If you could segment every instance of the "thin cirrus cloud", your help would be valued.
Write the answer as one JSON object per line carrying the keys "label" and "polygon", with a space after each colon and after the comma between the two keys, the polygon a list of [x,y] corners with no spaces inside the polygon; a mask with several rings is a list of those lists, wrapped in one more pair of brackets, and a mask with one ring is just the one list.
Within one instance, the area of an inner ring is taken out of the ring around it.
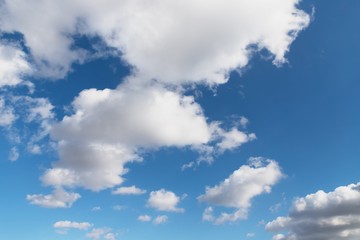
{"label": "thin cirrus cloud", "polygon": [[320,190],[315,193],[295,199],[288,216],[281,216],[266,224],[266,230],[277,233],[273,239],[280,240],[335,240],[340,239],[355,240],[360,238],[360,183],[337,187],[334,191],[328,192]]}
{"label": "thin cirrus cloud", "polygon": [[266,159],[258,157],[254,158],[250,158],[248,165],[244,165],[234,172],[226,179],[214,187],[207,187],[205,193],[197,198],[201,202],[206,202],[211,205],[219,206],[236,209],[231,213],[222,212],[219,216],[214,216],[214,208],[210,206],[205,209],[203,215],[203,220],[212,222],[215,224],[222,224],[228,222],[233,222],[242,219],[246,219],[250,208],[252,199],[257,196],[264,193],[269,193],[271,189],[280,179],[284,177],[280,167],[276,161]]}

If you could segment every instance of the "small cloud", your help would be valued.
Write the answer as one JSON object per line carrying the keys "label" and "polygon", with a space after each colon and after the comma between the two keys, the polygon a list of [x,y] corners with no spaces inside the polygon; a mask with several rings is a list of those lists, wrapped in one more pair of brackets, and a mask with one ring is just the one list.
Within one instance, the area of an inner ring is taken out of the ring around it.
{"label": "small cloud", "polygon": [[152,220],[151,216],[147,215],[140,215],[138,218],[139,221],[144,222],[148,222]]}
{"label": "small cloud", "polygon": [[246,236],[247,238],[251,238],[255,237],[255,233],[247,233]]}
{"label": "small cloud", "polygon": [[101,207],[100,206],[96,206],[92,208],[91,211],[101,211]]}
{"label": "small cloud", "polygon": [[20,155],[17,147],[12,147],[9,153],[9,160],[13,162],[18,160],[18,159]]}
{"label": "small cloud", "polygon": [[88,222],[81,222],[63,221],[59,221],[53,224],[53,226],[54,228],[59,229],[65,229],[63,230],[67,231],[67,229],[71,229],[86,230],[93,226],[94,225]]}
{"label": "small cloud", "polygon": [[125,209],[126,207],[127,206],[120,205],[116,205],[112,207],[113,210],[120,211]]}
{"label": "small cloud", "polygon": [[268,193],[271,191],[271,187],[274,185],[284,176],[277,162],[268,159],[260,158],[251,158],[248,165],[244,165],[234,172],[226,179],[214,187],[206,187],[205,194],[198,197],[198,201],[203,201],[211,204],[236,209],[231,213],[222,212],[217,218],[213,214],[213,208],[211,207],[206,208],[203,214],[203,220],[212,222],[216,224],[222,224],[226,222],[231,222],[247,218],[248,211],[251,206],[251,200],[256,196],[264,193]]}
{"label": "small cloud", "polygon": [[185,212],[183,208],[178,208],[177,206],[180,201],[180,197],[179,197],[174,193],[170,191],[166,191],[165,189],[161,189],[157,191],[152,191],[149,198],[147,202],[147,206],[156,209],[160,211]]}
{"label": "small cloud", "polygon": [[112,191],[112,194],[117,195],[138,195],[145,194],[146,192],[146,190],[140,189],[133,185],[134,186],[126,187],[122,187],[115,189],[117,190]]}
{"label": "small cloud", "polygon": [[161,215],[159,216],[158,216],[154,219],[153,224],[157,225],[165,223],[168,221],[168,217],[165,215]]}

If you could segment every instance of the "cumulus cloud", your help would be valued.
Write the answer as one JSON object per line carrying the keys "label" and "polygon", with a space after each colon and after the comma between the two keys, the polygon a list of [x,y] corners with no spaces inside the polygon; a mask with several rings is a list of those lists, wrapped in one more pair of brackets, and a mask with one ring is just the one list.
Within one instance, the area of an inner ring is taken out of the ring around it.
{"label": "cumulus cloud", "polygon": [[53,193],[49,194],[50,195],[37,194],[27,195],[26,198],[31,204],[36,205],[47,208],[70,208],[74,202],[80,198],[81,197],[78,193],[68,192],[60,188],[56,188],[58,189],[54,189]]}
{"label": "cumulus cloud", "polygon": [[140,195],[146,193],[146,190],[140,189],[133,185],[134,186],[126,187],[122,187],[118,188],[113,191],[112,190],[112,194],[117,195]]}
{"label": "cumulus cloud", "polygon": [[[74,115],[65,116],[63,120],[52,127],[51,136],[59,142],[58,148],[60,160],[54,163],[52,168],[46,171],[42,179],[45,185],[72,187],[79,186],[96,191],[119,185],[123,182],[122,176],[127,172],[125,164],[141,159],[138,155],[138,149],[153,149],[174,146],[180,147],[195,146],[199,149],[204,149],[205,145],[215,145],[219,143],[222,150],[235,148],[246,142],[255,138],[254,134],[248,134],[233,128],[229,134],[215,122],[208,123],[200,106],[195,102],[193,97],[183,95],[179,92],[175,92],[157,84],[153,84],[145,88],[129,83],[124,83],[114,90],[107,89],[103,90],[90,89],[82,91],[78,97],[73,101]],[[215,151],[211,151],[205,154],[211,155]],[[122,188],[118,193],[129,189]]]}
{"label": "cumulus cloud", "polygon": [[288,216],[284,217],[279,217],[272,221],[266,224],[266,230],[279,233],[272,239],[283,240],[334,240],[341,239],[354,240],[360,238],[360,183],[339,187],[331,192],[325,192],[321,190],[303,197],[298,198],[295,200]]}
{"label": "cumulus cloud", "polygon": [[152,191],[149,198],[147,202],[147,206],[155,209],[161,211],[180,212],[184,212],[184,208],[178,208],[177,205],[178,205],[180,201],[180,197],[179,197],[174,193],[170,191],[166,191],[165,189],[161,189],[157,191]]}
{"label": "cumulus cloud", "polygon": [[[43,4],[41,0],[20,1],[5,0],[0,9],[1,16],[0,27],[4,32],[21,32],[24,36],[26,44],[30,49],[38,68],[43,75],[61,77],[69,71],[72,63],[81,61],[84,57],[84,52],[74,46],[74,35],[98,36],[108,45],[122,52],[122,58],[135,67],[138,74],[143,79],[157,79],[163,82],[179,84],[193,81],[214,84],[223,83],[227,81],[228,72],[237,68],[244,67],[247,63],[252,51],[249,47],[256,45],[259,50],[265,48],[273,55],[275,64],[285,62],[284,56],[298,33],[309,24],[309,16],[297,8],[298,0],[281,1],[271,0],[242,1],[232,0],[223,1],[215,0],[210,3],[203,0],[187,0],[179,2],[170,2],[158,0],[149,5],[146,0],[134,1],[124,1],[108,0],[104,2],[79,0],[73,1],[67,0]],[[63,12],[67,12],[67,18],[63,19]]]}
{"label": "cumulus cloud", "polygon": [[[265,49],[272,55],[275,64],[286,62],[285,55],[298,33],[309,24],[309,16],[297,7],[299,0],[280,1],[276,0],[260,0],[248,1],[228,0],[224,1],[186,0],[180,2],[156,0],[150,4],[147,0],[130,1],[104,0],[69,0],[45,2],[41,0],[4,0],[0,6],[0,30],[9,33],[18,32],[23,36],[32,64],[31,69],[35,75],[51,78],[63,78],[71,69],[73,64],[91,60],[97,48],[81,49],[76,43],[76,37],[85,37],[89,39],[98,38],[105,47],[110,47],[132,70],[129,77],[115,89],[90,89],[82,91],[73,103],[73,114],[65,117],[57,124],[50,128],[45,123],[39,136],[51,131],[51,136],[58,144],[59,160],[40,177],[45,185],[61,188],[83,187],[95,191],[115,187],[123,182],[123,176],[127,171],[125,164],[140,160],[139,149],[154,149],[162,147],[190,147],[200,152],[202,160],[211,162],[214,154],[234,149],[257,137],[232,127],[229,131],[219,127],[219,123],[209,122],[194,97],[184,95],[184,86],[191,84],[205,84],[211,86],[227,82],[230,72],[245,67],[253,53]],[[19,62],[22,67],[15,72],[7,71],[16,76],[22,76],[29,67],[24,54],[19,49],[7,45],[5,50],[14,53],[7,59],[2,52],[0,58],[13,64]],[[35,108],[29,117],[42,116],[49,108]],[[11,110],[7,117],[3,122],[11,122]],[[29,144],[29,149],[36,145],[34,141]],[[246,125],[244,118],[241,124]]]}
{"label": "cumulus cloud", "polygon": [[234,172],[226,179],[214,187],[207,187],[205,193],[197,198],[199,199],[197,200],[206,202],[212,205],[227,207],[236,209],[231,213],[221,213],[218,217],[214,216],[212,207],[206,208],[203,214],[203,220],[212,222],[216,224],[222,224],[226,222],[232,222],[241,219],[247,218],[249,208],[251,207],[251,201],[254,197],[264,193],[269,193],[273,185],[275,185],[283,176],[279,165],[275,161],[262,158],[251,158],[248,165],[244,165]]}
{"label": "cumulus cloud", "polygon": [[81,230],[86,230],[93,226],[94,225],[88,222],[81,222],[63,221],[59,221],[53,224],[54,229],[55,228],[60,229],[69,229],[71,228]]}

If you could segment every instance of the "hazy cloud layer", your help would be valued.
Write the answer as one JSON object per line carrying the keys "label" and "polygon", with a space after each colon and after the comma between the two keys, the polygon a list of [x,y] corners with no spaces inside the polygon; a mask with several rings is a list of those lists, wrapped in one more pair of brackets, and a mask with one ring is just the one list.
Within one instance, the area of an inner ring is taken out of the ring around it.
{"label": "hazy cloud layer", "polygon": [[266,230],[279,233],[273,237],[278,240],[335,240],[340,239],[355,240],[360,238],[360,183],[339,187],[331,192],[325,192],[321,190],[295,200],[288,216],[284,217],[279,217],[266,224]]}

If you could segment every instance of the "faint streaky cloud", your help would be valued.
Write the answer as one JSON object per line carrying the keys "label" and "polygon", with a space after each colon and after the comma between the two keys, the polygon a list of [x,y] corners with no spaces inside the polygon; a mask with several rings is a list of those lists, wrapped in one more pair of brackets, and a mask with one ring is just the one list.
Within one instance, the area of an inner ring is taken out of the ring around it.
{"label": "faint streaky cloud", "polygon": [[80,194],[71,192],[66,192],[64,189],[60,188],[56,188],[58,189],[54,189],[53,193],[49,194],[50,195],[37,194],[27,195],[26,198],[30,203],[30,204],[37,205],[47,208],[70,208],[74,202],[80,198]]}
{"label": "faint streaky cloud", "polygon": [[120,187],[112,191],[112,194],[117,195],[138,195],[145,194],[146,192],[146,190],[140,189],[133,185],[134,186],[126,187]]}
{"label": "faint streaky cloud", "polygon": [[234,172],[226,179],[213,187],[206,187],[205,193],[197,198],[200,201],[206,202],[212,205],[216,205],[236,209],[230,213],[223,212],[217,217],[213,215],[214,210],[211,206],[205,209],[203,216],[203,220],[212,222],[216,224],[222,224],[226,222],[231,222],[236,221],[239,219],[246,219],[248,215],[248,211],[251,206],[251,200],[256,196],[264,193],[268,193],[271,191],[271,187],[274,185],[284,176],[277,162],[271,160],[257,157],[259,158],[250,158],[248,165],[244,165]]}
{"label": "faint streaky cloud", "polygon": [[153,224],[157,225],[162,224],[168,221],[168,217],[165,215],[161,215],[157,216],[153,221]]}
{"label": "faint streaky cloud", "polygon": [[19,151],[17,147],[13,147],[10,149],[9,156],[9,160],[13,162],[18,160],[18,159],[20,155]]}
{"label": "faint streaky cloud", "polygon": [[100,206],[96,206],[92,208],[91,211],[101,211],[101,207]]}
{"label": "faint streaky cloud", "polygon": [[127,206],[120,205],[116,205],[112,207],[113,210],[120,211],[125,209],[126,207]]}
{"label": "faint streaky cloud", "polygon": [[152,220],[152,217],[148,215],[139,215],[137,219],[142,222],[148,222]]}
{"label": "faint streaky cloud", "polygon": [[14,109],[11,107],[6,105],[4,99],[0,98],[0,127],[4,127],[12,125],[12,124],[16,119],[15,112],[14,114]]}
{"label": "faint streaky cloud", "polygon": [[309,194],[304,197],[296,198],[288,215],[289,216],[281,216],[272,221],[267,223],[265,229],[275,233],[273,239],[278,240],[309,240],[313,239],[320,240],[333,240],[344,239],[353,240],[360,239],[360,183],[337,187],[334,191],[327,192],[320,190],[315,193]]}
{"label": "faint streaky cloud", "polygon": [[255,237],[255,233],[247,233],[246,236],[247,238],[251,238]]}
{"label": "faint streaky cloud", "polygon": [[94,240],[98,240],[104,238],[102,239],[111,240],[115,240],[116,238],[116,234],[113,233],[111,228],[103,227],[105,228],[94,228],[88,233],[86,235],[87,238],[90,238]]}
{"label": "faint streaky cloud", "polygon": [[165,189],[161,189],[157,191],[152,191],[149,198],[147,202],[147,206],[155,209],[160,211],[179,212],[184,212],[184,208],[178,208],[177,206],[181,199],[174,193],[170,191],[166,191]]}

